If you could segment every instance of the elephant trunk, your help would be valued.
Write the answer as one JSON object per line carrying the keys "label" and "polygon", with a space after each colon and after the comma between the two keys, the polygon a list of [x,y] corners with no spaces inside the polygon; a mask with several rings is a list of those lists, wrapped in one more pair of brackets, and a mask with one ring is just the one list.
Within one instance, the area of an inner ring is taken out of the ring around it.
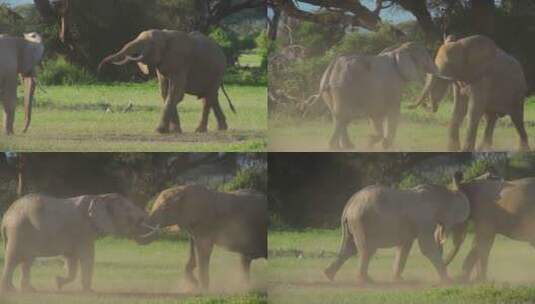
{"label": "elephant trunk", "polygon": [[26,133],[29,127],[31,122],[32,108],[32,103],[35,91],[36,84],[35,77],[29,76],[31,77],[28,77],[24,78],[25,86],[25,97],[24,101],[25,113],[25,123],[23,131],[23,133]]}
{"label": "elephant trunk", "polygon": [[425,85],[421,92],[417,101],[415,104],[409,106],[410,109],[415,109],[424,104],[426,97],[427,97],[431,87],[432,79],[433,76],[432,75],[428,75],[427,78]]}
{"label": "elephant trunk", "polygon": [[123,65],[131,61],[137,62],[143,60],[144,56],[144,52],[143,48],[139,53],[135,54],[141,48],[136,44],[128,44],[119,52],[106,57],[101,61],[98,67],[98,71],[100,71],[104,65],[110,62],[115,65]]}
{"label": "elephant trunk", "polygon": [[133,238],[139,245],[146,245],[154,241],[159,237],[161,230],[159,225],[153,226],[150,225],[146,223],[142,223],[143,229],[144,227],[142,234],[139,235]]}
{"label": "elephant trunk", "polygon": [[445,265],[449,265],[453,259],[454,259],[460,248],[466,236],[467,226],[468,226],[466,222],[461,224],[460,224],[453,228],[451,233],[453,242],[453,248],[449,251],[444,260]]}

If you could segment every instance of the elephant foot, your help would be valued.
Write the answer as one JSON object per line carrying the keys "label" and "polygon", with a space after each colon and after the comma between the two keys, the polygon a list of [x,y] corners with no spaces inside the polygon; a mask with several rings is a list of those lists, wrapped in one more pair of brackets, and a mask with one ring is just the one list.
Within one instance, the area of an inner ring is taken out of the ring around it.
{"label": "elephant foot", "polygon": [[190,285],[196,288],[199,286],[199,282],[198,281],[193,275],[186,275],[185,281]]}
{"label": "elephant foot", "polygon": [[4,294],[17,292],[14,286],[10,283],[6,284],[3,284],[0,288],[0,294]]}
{"label": "elephant foot", "polygon": [[341,144],[342,148],[346,150],[351,150],[355,148],[354,144],[353,144],[349,141],[343,141]]}
{"label": "elephant foot", "polygon": [[448,151],[452,152],[456,152],[460,150],[460,144],[456,143],[453,143],[451,141],[448,145]]}
{"label": "elephant foot", "polygon": [[527,152],[531,151],[531,150],[528,144],[526,143],[522,143],[520,147],[519,146],[519,151],[522,152]]}
{"label": "elephant foot", "polygon": [[200,126],[194,131],[197,133],[206,133],[207,131],[207,127],[205,126]]}
{"label": "elephant foot", "polygon": [[93,289],[89,287],[85,287],[82,289],[82,293],[87,294],[91,294],[95,293]]}
{"label": "elephant foot", "polygon": [[383,150],[387,150],[391,149],[393,145],[392,140],[390,140],[384,139],[382,143]]}
{"label": "elephant foot", "polygon": [[324,273],[326,277],[327,277],[329,281],[333,282],[336,274],[336,273],[333,269],[329,268],[328,268],[324,270]]}
{"label": "elephant foot", "polygon": [[166,126],[160,126],[156,129],[156,133],[157,132],[160,134],[168,134],[169,132],[169,128]]}
{"label": "elephant foot", "polygon": [[392,279],[393,282],[397,283],[401,283],[405,281],[403,277],[400,275],[394,275]]}
{"label": "elephant foot", "polygon": [[175,133],[180,134],[182,133],[182,130],[180,126],[176,124],[171,123],[169,128],[169,132],[171,133]]}
{"label": "elephant foot", "polygon": [[218,130],[220,131],[224,131],[228,130],[228,125],[226,123],[222,123],[218,125]]}
{"label": "elephant foot", "polygon": [[364,276],[359,276],[357,279],[358,284],[365,285],[371,285],[375,284],[375,282],[370,276],[366,275]]}
{"label": "elephant foot", "polygon": [[61,291],[63,287],[65,284],[66,279],[62,277],[58,277],[60,276],[56,277],[56,286],[58,291]]}
{"label": "elephant foot", "polygon": [[368,135],[368,146],[369,148],[373,148],[373,146],[379,142],[384,140],[383,136],[377,135]]}

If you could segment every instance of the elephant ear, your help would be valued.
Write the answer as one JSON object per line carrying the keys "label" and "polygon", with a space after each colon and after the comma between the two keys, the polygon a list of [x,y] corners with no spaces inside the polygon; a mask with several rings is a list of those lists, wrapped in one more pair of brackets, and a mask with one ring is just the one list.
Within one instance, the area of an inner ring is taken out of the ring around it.
{"label": "elephant ear", "polygon": [[113,217],[113,201],[108,199],[104,196],[95,196],[90,202],[88,210],[88,215],[91,222],[94,228],[98,234],[114,234],[117,232],[114,224]]}
{"label": "elephant ear", "polygon": [[468,37],[459,41],[462,46],[464,53],[464,65],[466,68],[466,81],[469,83],[479,80],[485,75],[492,66],[495,61],[497,54],[497,45],[489,38],[484,36],[478,35],[474,36]]}
{"label": "elephant ear", "polygon": [[407,48],[401,48],[400,50],[394,53],[394,60],[398,70],[402,77],[406,80],[411,80],[418,79],[419,75],[418,68],[416,63],[410,52]]}
{"label": "elephant ear", "polygon": [[43,45],[38,43],[21,40],[23,41],[21,49],[19,56],[19,72],[25,77],[36,77],[36,67],[41,61],[44,51]]}
{"label": "elephant ear", "polygon": [[150,70],[148,66],[148,65],[145,64],[141,62],[137,62],[138,67],[140,70],[144,75],[148,75],[150,74]]}
{"label": "elephant ear", "polygon": [[162,55],[160,63],[160,67],[162,67],[167,70],[174,71],[183,70],[186,66],[190,64],[190,58],[193,51],[193,39],[186,33],[178,31],[171,31],[164,30],[162,33],[162,37],[165,37],[165,45],[162,51]]}

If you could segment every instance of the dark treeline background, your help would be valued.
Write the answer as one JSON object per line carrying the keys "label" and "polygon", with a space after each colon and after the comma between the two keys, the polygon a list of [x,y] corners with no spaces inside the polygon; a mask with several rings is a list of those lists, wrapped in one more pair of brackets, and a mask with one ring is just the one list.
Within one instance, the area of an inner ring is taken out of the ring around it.
{"label": "dark treeline background", "polygon": [[[266,74],[267,58],[267,49],[265,48],[266,8],[263,0],[93,0],[89,1],[77,0],[33,0],[34,4],[12,5],[0,4],[0,32],[12,35],[20,35],[25,32],[35,31],[43,34],[46,49],[43,73],[40,78],[44,84],[67,84],[100,81],[114,81],[143,80],[142,76],[133,65],[118,69],[104,69],[101,75],[96,75],[96,68],[103,57],[118,50],[127,42],[135,38],[141,31],[149,29],[173,29],[187,31],[200,31],[212,37],[223,47],[231,67],[236,67],[229,72],[239,73],[237,59],[242,53],[253,52],[264,58],[262,67],[249,68],[245,77],[257,79],[245,79],[246,84],[253,84],[267,80],[258,78]],[[53,69],[54,75],[49,75]]]}
{"label": "dark treeline background", "polygon": [[[299,104],[303,104],[308,98],[317,93],[320,77],[328,64],[335,56],[352,53],[377,54],[386,47],[394,46],[406,41],[423,41],[434,55],[442,40],[444,34],[455,34],[458,38],[474,34],[484,34],[494,39],[500,47],[518,59],[522,64],[531,94],[535,93],[535,1],[531,0],[338,0],[291,0],[269,0],[270,15],[268,35],[272,52],[270,58],[270,110],[276,110],[278,105],[287,110],[287,105],[300,109]],[[392,24],[382,19],[380,13],[389,10],[384,14],[408,15],[415,20]],[[375,4],[375,9],[364,6],[363,4]]]}
{"label": "dark treeline background", "polygon": [[451,184],[453,172],[463,171],[465,179],[473,178],[490,171],[507,179],[535,176],[535,153],[522,154],[494,153],[269,153],[269,200],[273,226],[282,228],[337,227],[343,208],[350,197],[365,186],[378,183],[406,189],[422,183],[431,183],[447,185]]}
{"label": "dark treeline background", "polygon": [[20,186],[23,194],[39,192],[59,197],[70,197],[85,194],[93,194],[115,192],[125,195],[142,207],[146,207],[160,191],[175,185],[189,183],[200,183],[210,188],[228,191],[245,188],[254,189],[267,193],[267,162],[266,155],[261,153],[28,153],[10,154],[0,153],[0,215],[17,197],[17,191]]}

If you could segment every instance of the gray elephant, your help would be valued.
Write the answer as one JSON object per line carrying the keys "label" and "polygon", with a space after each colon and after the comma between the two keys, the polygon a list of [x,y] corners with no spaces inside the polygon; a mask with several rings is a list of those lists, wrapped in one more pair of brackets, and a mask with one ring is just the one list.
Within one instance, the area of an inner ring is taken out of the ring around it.
{"label": "gray elephant", "polygon": [[2,234],[5,246],[5,259],[1,285],[1,290],[5,292],[13,291],[12,279],[15,268],[21,263],[22,270],[21,289],[26,292],[35,290],[30,283],[30,272],[33,261],[38,257],[65,256],[68,273],[67,277],[56,277],[56,283],[58,289],[73,281],[77,275],[78,265],[81,266],[82,287],[84,291],[91,291],[91,285],[94,263],[94,241],[99,236],[109,234],[127,237],[139,236],[147,214],[127,199],[119,194],[87,195],[65,199],[61,199],[39,194],[29,194],[15,201],[4,214],[1,227]]}
{"label": "gray elephant", "polygon": [[483,139],[478,149],[485,150],[491,148],[493,143],[493,133],[497,119],[506,115],[510,116],[519,136],[521,150],[529,150],[528,138],[524,125],[524,103],[527,92],[527,86],[522,67],[516,59],[499,48],[491,39],[484,36],[476,35],[457,40],[453,36],[448,37],[438,51],[435,62],[442,78],[430,76],[415,106],[416,107],[424,102],[426,97],[430,97],[433,110],[436,111],[440,102],[444,97],[448,87],[453,86],[454,108],[449,128],[449,140],[448,149],[452,151],[458,151],[461,147],[459,140],[459,128],[468,112],[468,126],[463,151],[474,151],[478,125],[483,116],[486,120],[486,126]]}
{"label": "gray elephant", "polygon": [[[353,147],[347,132],[348,123],[359,116],[367,116],[373,125],[375,132],[369,139],[370,146],[382,141],[383,148],[387,149],[392,146],[397,129],[400,112],[401,95],[403,86],[410,81],[423,80],[426,73],[436,74],[436,68],[430,55],[423,45],[410,42],[392,50],[388,49],[382,52],[377,56],[360,55],[342,56],[332,61],[323,74],[320,85],[319,94],[327,105],[333,117],[334,125],[334,130],[329,144],[331,149],[347,149]],[[385,136],[384,131],[385,120],[387,129]]]}
{"label": "gray elephant", "polygon": [[445,263],[449,264],[457,254],[465,238],[469,224],[473,222],[474,230],[474,236],[471,248],[462,266],[462,280],[469,280],[477,264],[477,269],[475,280],[486,280],[489,254],[496,235],[501,234],[515,240],[527,242],[535,247],[535,178],[526,178],[510,181],[494,178],[477,178],[477,179],[460,183],[459,190],[466,195],[470,203],[471,209],[469,220],[454,227],[451,234],[454,246],[445,258]]}
{"label": "gray elephant", "polygon": [[25,34],[23,38],[0,35],[0,90],[1,94],[0,97],[3,103],[4,111],[4,131],[9,135],[14,134],[14,123],[17,98],[18,75],[20,74],[23,78],[26,90],[24,99],[25,113],[25,123],[23,132],[27,131],[30,125],[32,108],[32,102],[36,84],[36,68],[41,61],[44,51],[44,47],[42,43],[42,39],[40,35],[34,32]]}
{"label": "gray elephant", "polygon": [[[241,259],[241,266],[246,279],[249,279],[250,265],[253,259],[262,258],[267,258],[267,202],[264,195],[250,190],[242,190],[228,193],[213,191],[199,185],[185,185],[165,190],[159,195],[149,215],[148,224],[152,226],[161,227],[176,225],[190,234],[190,256],[185,268],[186,277],[187,281],[197,286],[198,282],[193,273],[194,269],[198,266],[201,288],[206,290],[209,286],[209,262],[214,245],[220,246],[232,252],[240,253]],[[157,236],[157,231],[148,229],[145,237],[139,240],[141,244],[146,244],[154,240]]]}
{"label": "gray elephant", "polygon": [[[329,280],[333,280],[337,272],[346,260],[358,252],[360,256],[360,264],[359,281],[366,283],[372,281],[368,275],[369,261],[378,248],[398,247],[393,269],[393,276],[395,280],[402,280],[402,273],[413,242],[417,239],[421,252],[431,261],[442,281],[448,281],[447,269],[442,260],[441,244],[445,238],[448,231],[457,224],[465,222],[469,215],[470,207],[465,195],[456,190],[450,190],[443,186],[428,184],[424,184],[408,190],[402,190],[376,185],[367,187],[354,194],[349,200],[344,209],[341,220],[342,234],[342,243],[337,257],[324,272]],[[456,176],[455,183],[459,182],[462,177]]]}
{"label": "gray elephant", "polygon": [[223,86],[223,78],[226,67],[226,58],[221,48],[212,40],[199,32],[187,33],[179,31],[165,30],[151,30],[142,32],[135,40],[128,43],[117,53],[104,58],[99,66],[99,71],[105,63],[110,63],[121,65],[131,62],[136,62],[143,73],[149,74],[149,67],[156,69],[164,105],[161,121],[157,129],[158,133],[182,132],[177,107],[182,100],[185,93],[193,95],[203,100],[203,108],[201,120],[196,132],[207,132],[208,116],[212,109],[217,119],[219,131],[228,129],[225,116],[219,104],[218,91],[221,86],[233,112],[236,112]]}

